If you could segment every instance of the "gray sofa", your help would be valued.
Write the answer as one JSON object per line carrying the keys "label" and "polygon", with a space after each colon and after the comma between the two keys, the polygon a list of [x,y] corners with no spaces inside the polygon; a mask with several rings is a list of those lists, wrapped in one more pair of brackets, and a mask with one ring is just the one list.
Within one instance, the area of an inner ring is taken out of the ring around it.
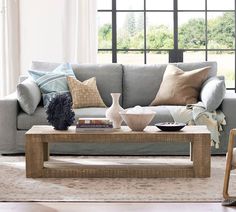
{"label": "gray sofa", "polygon": [[[126,65],[116,64],[94,65],[77,65],[72,65],[75,74],[78,79],[83,81],[95,75],[97,81],[97,85],[103,100],[109,108],[112,100],[110,94],[112,92],[118,92],[122,93],[120,102],[124,109],[138,105],[147,107],[154,98],[159,88],[167,64],[155,65]],[[25,140],[25,132],[34,125],[47,125],[46,115],[45,110],[40,103],[33,115],[28,115],[22,111],[17,101],[15,93],[4,98],[0,99],[0,153],[19,153],[24,152]],[[68,154],[91,155],[188,155],[190,146],[182,144],[172,144],[148,143],[135,145],[122,142],[119,144],[57,144],[50,146],[51,153]],[[222,154],[226,153],[228,137],[230,129],[236,127],[236,115],[233,114],[236,107],[236,94],[232,91],[227,91],[226,95],[220,107],[226,117],[227,124],[220,136],[220,148],[216,149],[212,147],[212,154]],[[202,62],[198,63],[180,63],[176,65],[183,70],[186,71],[207,66],[212,66],[208,77],[216,76],[217,70],[217,66],[216,62]],[[85,108],[81,109],[75,109],[76,119],[79,117],[105,117],[106,108]],[[157,115],[153,120],[151,124],[158,122],[173,121],[172,117],[167,109],[163,106],[150,107],[152,110],[156,111]],[[32,69],[44,71],[51,71],[60,64],[55,63],[33,62]],[[25,79],[25,77],[21,77],[21,81]]]}

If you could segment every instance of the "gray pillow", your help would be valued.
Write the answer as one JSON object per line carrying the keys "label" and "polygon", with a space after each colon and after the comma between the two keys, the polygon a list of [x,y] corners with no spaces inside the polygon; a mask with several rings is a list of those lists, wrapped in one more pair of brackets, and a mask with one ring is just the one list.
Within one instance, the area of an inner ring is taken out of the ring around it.
{"label": "gray pillow", "polygon": [[212,77],[205,81],[202,87],[201,93],[200,94],[200,98],[203,103],[208,111],[211,111],[209,112],[216,110],[220,105],[225,95],[226,89],[225,84],[224,77],[220,76],[221,77]]}
{"label": "gray pillow", "polygon": [[17,85],[17,99],[23,111],[30,115],[33,114],[39,103],[41,99],[41,94],[40,90],[38,86],[34,81],[30,79],[26,79],[21,83]]}

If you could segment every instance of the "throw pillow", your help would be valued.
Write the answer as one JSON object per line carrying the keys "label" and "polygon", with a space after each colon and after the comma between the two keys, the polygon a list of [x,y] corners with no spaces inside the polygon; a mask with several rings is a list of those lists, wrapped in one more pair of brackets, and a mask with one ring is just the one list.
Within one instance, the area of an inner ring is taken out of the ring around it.
{"label": "throw pillow", "polygon": [[70,92],[50,92],[52,93],[42,94],[43,104],[44,102],[44,107],[48,107],[49,104],[53,98],[55,98],[58,94],[62,94],[60,95],[65,94],[70,95]]}
{"label": "throw pillow", "polygon": [[106,107],[101,97],[97,88],[96,82],[96,78],[94,77],[91,78],[85,81],[81,82],[78,80],[72,77],[67,77],[68,81],[69,88],[71,93],[73,104],[73,108],[93,107]]}
{"label": "throw pillow", "polygon": [[186,71],[186,72],[173,65],[168,65],[163,76],[163,79],[158,92],[155,98],[152,102],[151,104],[152,106],[159,105],[184,105],[197,103],[200,91],[202,84],[206,79],[207,78],[210,67],[206,67],[190,71]]}
{"label": "throw pillow", "polygon": [[34,70],[29,70],[30,75],[35,81],[39,87],[43,95],[43,100],[44,106],[47,106],[52,97],[59,93],[64,93],[69,91],[67,80],[67,76],[70,76],[75,77],[73,70],[70,64],[68,63],[64,63],[66,64],[62,64],[52,71],[51,72],[47,72]]}
{"label": "throw pillow", "polygon": [[37,84],[33,81],[29,79],[26,79],[21,83],[17,85],[17,90],[16,88],[17,95],[17,99],[23,111],[30,115],[33,114],[39,103],[41,99],[41,95],[40,90]]}
{"label": "throw pillow", "polygon": [[223,80],[218,77],[211,77],[203,84],[202,89],[200,94],[200,98],[203,103],[208,111],[211,111],[209,112],[216,110],[220,105],[225,95],[226,89],[225,83],[224,80]]}

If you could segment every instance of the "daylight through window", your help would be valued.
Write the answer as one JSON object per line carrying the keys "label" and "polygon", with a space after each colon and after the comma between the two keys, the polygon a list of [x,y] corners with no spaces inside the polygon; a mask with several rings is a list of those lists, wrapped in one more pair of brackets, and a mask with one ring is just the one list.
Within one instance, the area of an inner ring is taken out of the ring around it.
{"label": "daylight through window", "polygon": [[105,63],[140,64],[150,64],[174,62],[216,61],[218,64],[218,75],[225,75],[227,88],[231,89],[235,89],[235,0],[229,0],[225,1],[219,0],[167,0],[163,1],[153,0],[98,0],[98,63]]}

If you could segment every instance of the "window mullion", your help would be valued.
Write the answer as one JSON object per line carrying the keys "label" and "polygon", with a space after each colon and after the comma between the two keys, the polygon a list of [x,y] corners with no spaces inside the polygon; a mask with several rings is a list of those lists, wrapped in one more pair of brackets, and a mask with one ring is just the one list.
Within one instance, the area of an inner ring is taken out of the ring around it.
{"label": "window mullion", "polygon": [[116,0],[112,0],[112,63],[117,63],[117,22],[116,18],[117,20],[116,5]]}
{"label": "window mullion", "polygon": [[146,29],[146,0],[144,0],[144,64],[147,64],[147,53],[146,49],[147,49],[146,45],[147,41],[146,43],[147,39],[146,36],[147,36]]}
{"label": "window mullion", "polygon": [[173,0],[174,8],[174,18],[173,16],[174,20],[174,50],[178,50],[178,0]]}
{"label": "window mullion", "polygon": [[173,19],[174,23],[174,49],[169,51],[169,62],[173,63],[174,62],[183,62],[183,50],[179,50],[178,45],[178,0],[173,0],[174,12],[174,17],[173,15],[174,21]]}
{"label": "window mullion", "polygon": [[205,43],[206,41],[205,46],[205,50],[206,48],[205,55],[205,60],[208,61],[208,23],[207,10],[208,12],[207,7],[207,0],[205,0]]}

